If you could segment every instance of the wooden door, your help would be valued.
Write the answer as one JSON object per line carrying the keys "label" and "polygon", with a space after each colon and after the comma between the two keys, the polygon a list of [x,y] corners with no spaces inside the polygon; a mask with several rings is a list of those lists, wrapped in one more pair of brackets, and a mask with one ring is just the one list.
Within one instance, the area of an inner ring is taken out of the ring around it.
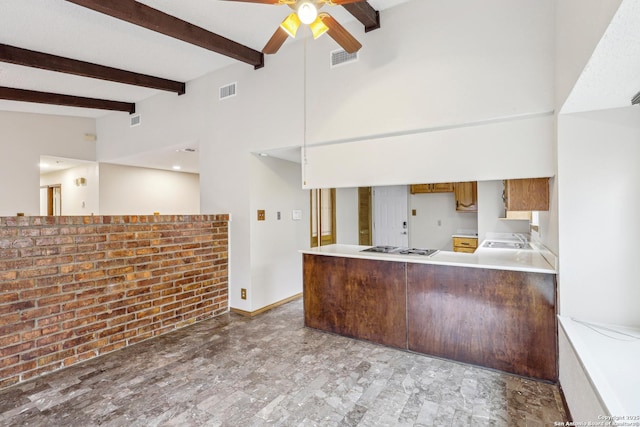
{"label": "wooden door", "polygon": [[368,246],[372,245],[372,192],[371,187],[360,187],[358,190],[358,210],[359,244]]}
{"label": "wooden door", "polygon": [[389,245],[403,247],[408,246],[408,190],[406,185],[398,186],[386,186],[374,187],[372,192],[373,206],[373,243],[376,245]]}

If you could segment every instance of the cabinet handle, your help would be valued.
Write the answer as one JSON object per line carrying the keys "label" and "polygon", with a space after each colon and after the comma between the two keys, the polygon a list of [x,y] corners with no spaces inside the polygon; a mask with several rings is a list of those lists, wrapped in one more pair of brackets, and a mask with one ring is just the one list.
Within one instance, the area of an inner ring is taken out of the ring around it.
{"label": "cabinet handle", "polygon": [[461,242],[460,244],[463,245],[468,246],[471,244],[467,242]]}

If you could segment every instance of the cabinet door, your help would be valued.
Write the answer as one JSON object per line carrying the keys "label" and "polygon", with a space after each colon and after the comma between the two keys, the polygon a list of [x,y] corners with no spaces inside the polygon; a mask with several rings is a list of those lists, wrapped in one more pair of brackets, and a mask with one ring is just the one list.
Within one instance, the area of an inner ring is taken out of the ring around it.
{"label": "cabinet door", "polygon": [[531,179],[514,179],[505,181],[505,207],[507,211],[549,211],[549,187],[548,178],[533,178]]}
{"label": "cabinet door", "polygon": [[[471,238],[453,237],[453,243],[454,251],[463,252],[474,252],[478,245],[478,238]],[[468,248],[470,250],[464,250]]]}
{"label": "cabinet door", "polygon": [[456,211],[467,212],[477,212],[477,182],[459,182],[454,184],[456,203]]}
{"label": "cabinet door", "polygon": [[454,183],[436,183],[434,184],[416,184],[410,185],[410,194],[427,193],[435,193],[454,192]]}
{"label": "cabinet door", "polygon": [[430,184],[430,189],[432,193],[438,193],[453,192],[454,190],[453,186],[454,187],[453,183],[437,183],[435,184]]}
{"label": "cabinet door", "polygon": [[412,184],[414,185],[410,185],[410,193],[413,194],[426,193],[430,192],[429,185],[430,184]]}

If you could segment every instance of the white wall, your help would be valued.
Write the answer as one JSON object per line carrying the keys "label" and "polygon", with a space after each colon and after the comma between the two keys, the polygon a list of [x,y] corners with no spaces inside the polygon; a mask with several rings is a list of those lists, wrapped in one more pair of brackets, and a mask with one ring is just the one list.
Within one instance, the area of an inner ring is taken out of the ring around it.
{"label": "white wall", "polygon": [[554,0],[531,1],[495,0],[487,1],[459,0],[452,2],[436,2],[415,0],[381,12],[381,29],[364,34],[362,26],[357,21],[347,26],[363,44],[358,62],[330,69],[328,52],[338,48],[329,36],[309,43],[308,118],[309,143],[313,144],[366,138],[445,126],[453,126],[498,118],[553,111]]}
{"label": "white wall", "polygon": [[597,44],[600,40],[623,0],[560,0],[554,2],[556,11],[555,16],[555,111],[559,112],[568,97],[590,58]]}
{"label": "white wall", "polygon": [[640,274],[640,247],[637,243],[640,230],[638,215],[640,206],[640,108],[629,107],[619,109],[560,116],[558,148],[559,183],[560,307],[562,315],[592,321],[640,327],[640,311],[638,307],[640,292],[638,281]]}
{"label": "white wall", "polygon": [[[409,243],[411,247],[436,249],[453,251],[452,235],[460,230],[478,230],[478,214],[470,212],[457,212],[454,193],[434,193],[432,194],[414,194],[409,196]],[[412,209],[416,209],[416,216],[412,216]],[[437,225],[439,220],[442,225]]]}
{"label": "white wall", "polygon": [[99,194],[100,215],[117,215],[130,214],[151,215],[157,212],[161,214],[200,214],[200,198],[199,178],[197,174],[134,167],[102,163],[98,166],[100,171]]}
{"label": "white wall", "polygon": [[[477,179],[478,165],[488,161],[491,167],[483,169],[487,179],[547,175],[552,126],[551,118],[543,114],[553,109],[553,1],[519,2],[496,0],[482,6],[471,0],[461,0],[454,5],[416,0],[381,13],[383,28],[364,34],[360,24],[354,23],[348,26],[364,44],[358,63],[329,70],[329,53],[338,47],[328,36],[305,44],[300,42],[286,44],[276,55],[266,57],[266,66],[258,71],[245,64],[237,64],[188,83],[186,95],[162,94],[136,105],[143,118],[143,125],[130,129],[126,116],[114,114],[98,120],[98,160],[104,162],[160,147],[171,147],[183,141],[198,141],[200,147],[201,212],[231,214],[230,301],[232,306],[249,312],[258,309],[258,300],[236,300],[240,288],[253,290],[251,247],[263,245],[251,227],[254,214],[251,204],[251,152],[321,143],[386,136],[385,144],[367,140],[364,148],[348,161],[334,157],[340,169],[311,169],[314,187],[350,187]],[[394,153],[401,142],[388,134],[431,130],[440,129],[410,141],[397,157]],[[438,155],[444,158],[447,179],[427,179]],[[218,87],[237,81],[238,96],[218,102]],[[524,115],[530,120],[485,123]],[[531,160],[515,168],[513,161],[526,154]],[[357,177],[364,171],[378,171],[361,179],[350,179],[349,170]],[[469,172],[453,178],[454,165]],[[454,164],[452,153],[469,153]],[[319,185],[330,176],[334,178],[331,185]],[[490,159],[506,150],[496,162]],[[446,126],[463,127],[446,131]],[[480,123],[485,126],[464,127]],[[303,112],[307,106],[306,124]]]}
{"label": "white wall", "polygon": [[336,223],[337,243],[342,244],[346,244],[357,245],[359,241],[358,194],[358,188],[338,188],[336,191]]}
{"label": "white wall", "polygon": [[521,220],[504,220],[505,213],[504,202],[502,198],[504,185],[502,180],[495,180],[491,181],[482,181],[478,182],[478,232],[479,242],[482,242],[486,237],[486,232],[511,233],[529,233],[529,221]]}
{"label": "white wall", "polygon": [[20,113],[0,112],[0,182],[4,183],[0,188],[0,216],[12,216],[19,212],[29,215],[39,215],[40,196],[39,189],[40,171],[38,166],[41,155],[46,155],[84,160],[95,160],[95,142],[88,142],[84,140],[85,133],[95,134],[95,121],[91,119]]}
{"label": "white wall", "polygon": [[[61,205],[61,215],[97,215],[100,213],[99,206],[99,168],[97,163],[90,163],[57,172],[48,173],[40,176],[40,186],[48,186],[60,184],[62,200]],[[83,177],[86,181],[86,185],[78,186],[75,183],[75,179]],[[43,207],[41,201],[40,211],[46,215],[47,209],[47,201],[45,198]]]}
{"label": "white wall", "polygon": [[[300,185],[301,173],[299,164],[269,157],[261,157],[253,155],[251,159],[251,234],[252,238],[251,253],[251,286],[248,290],[248,297],[251,307],[260,308],[302,292],[302,257],[298,250],[309,247],[309,192],[301,189]],[[257,209],[265,209],[266,221],[257,221]],[[292,220],[292,210],[302,210],[302,220]],[[230,297],[238,299],[240,295],[237,289],[235,294]],[[277,220],[277,211],[282,215]]]}
{"label": "white wall", "polygon": [[547,177],[555,174],[555,161],[553,130],[553,117],[548,115],[518,120],[511,120],[430,132],[326,145],[307,147],[307,162],[303,167],[303,173],[307,188],[347,187],[377,185],[396,185],[425,182],[454,182],[516,178]]}

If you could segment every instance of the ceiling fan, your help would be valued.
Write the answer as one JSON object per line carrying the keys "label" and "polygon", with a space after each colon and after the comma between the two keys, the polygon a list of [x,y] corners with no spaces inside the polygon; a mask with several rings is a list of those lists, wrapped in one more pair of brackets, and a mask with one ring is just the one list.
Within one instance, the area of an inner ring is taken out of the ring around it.
{"label": "ceiling fan", "polygon": [[278,5],[287,5],[294,10],[280,25],[261,51],[266,54],[275,54],[290,35],[294,38],[301,24],[308,25],[315,40],[325,32],[331,37],[348,53],[353,53],[359,50],[362,46],[342,25],[326,12],[318,12],[325,5],[333,6],[367,1],[365,0],[226,0],[231,1]]}

